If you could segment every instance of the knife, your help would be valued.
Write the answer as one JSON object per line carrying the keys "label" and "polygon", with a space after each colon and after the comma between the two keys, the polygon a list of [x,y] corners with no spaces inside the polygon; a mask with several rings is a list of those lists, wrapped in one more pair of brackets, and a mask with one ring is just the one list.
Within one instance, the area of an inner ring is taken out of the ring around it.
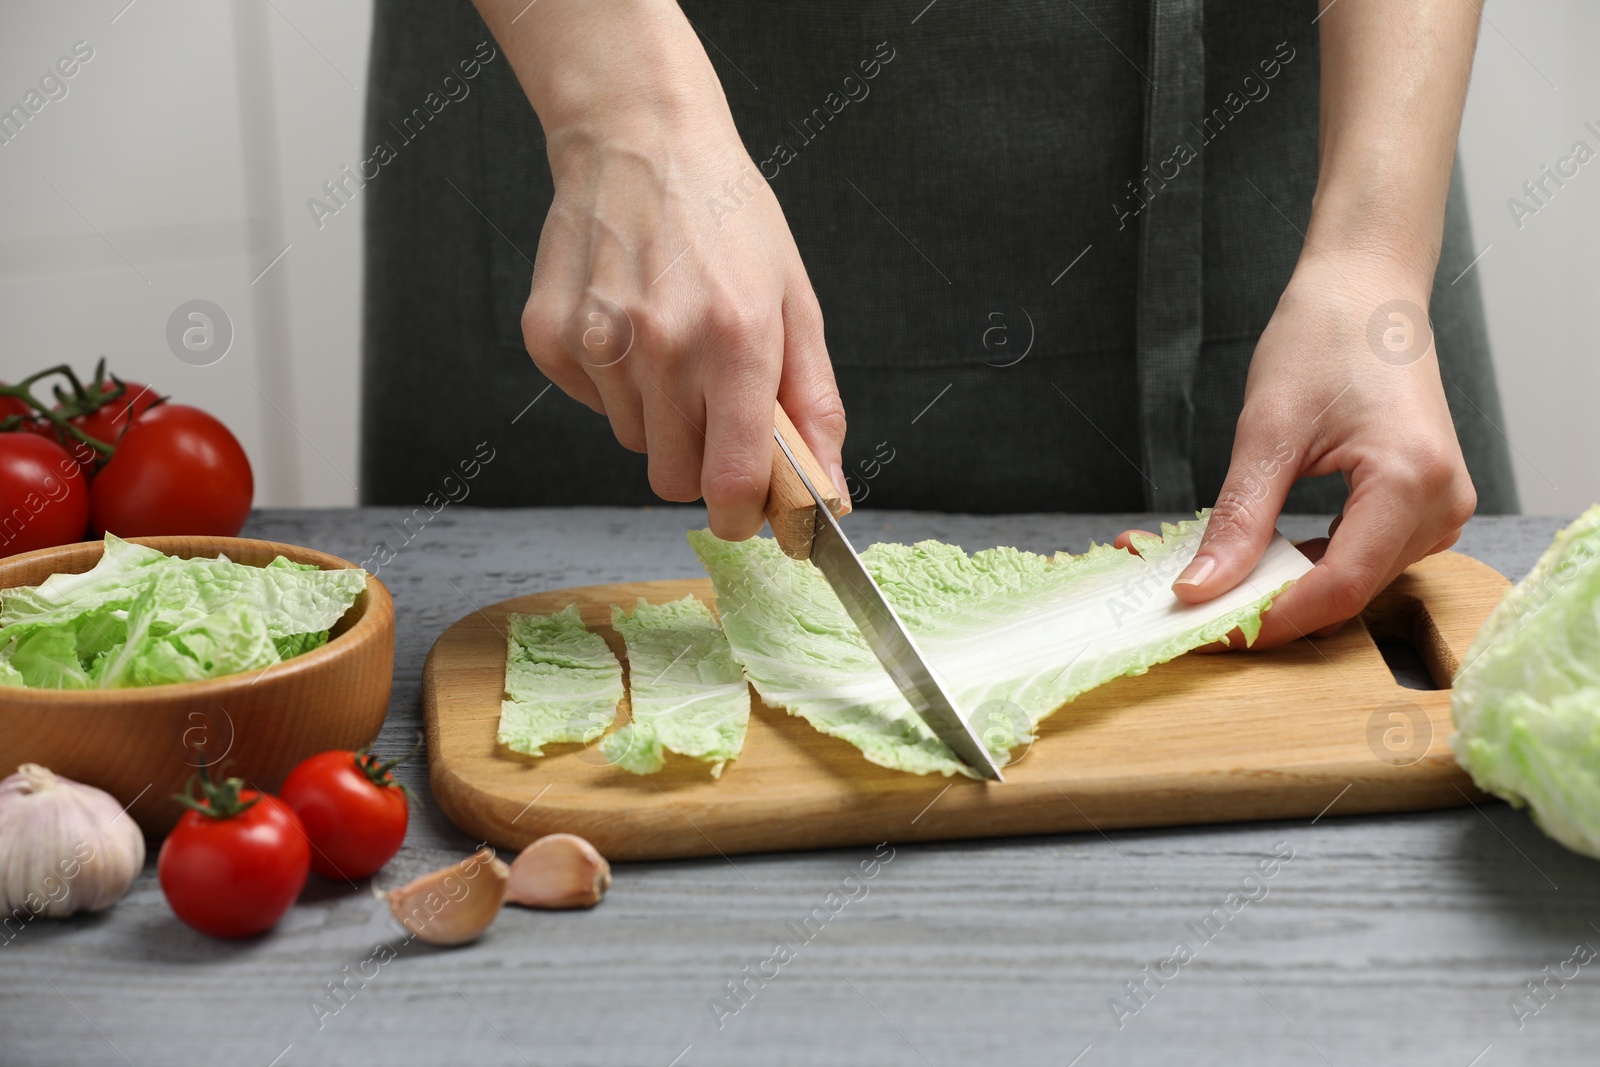
{"label": "knife", "polygon": [[777,445],[765,513],[782,550],[793,558],[810,561],[825,577],[872,650],[922,721],[962,762],[983,778],[1004,782],[1003,776],[863,563],[839,525],[837,517],[849,513],[849,502],[840,496],[780,405],[774,412],[774,438]]}

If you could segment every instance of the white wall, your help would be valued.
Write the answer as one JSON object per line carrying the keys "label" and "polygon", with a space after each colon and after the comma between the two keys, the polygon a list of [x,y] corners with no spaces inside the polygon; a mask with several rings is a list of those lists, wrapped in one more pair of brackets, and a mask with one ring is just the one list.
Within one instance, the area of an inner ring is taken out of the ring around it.
{"label": "white wall", "polygon": [[1505,434],[1510,442],[1524,510],[1531,513],[1570,513],[1600,500],[1600,437],[1595,431],[1600,394],[1600,349],[1596,336],[1600,300],[1600,155],[1565,182],[1536,214],[1516,224],[1506,202],[1515,196],[1532,205],[1520,187],[1569,154],[1578,139],[1600,154],[1600,72],[1593,55],[1600,38],[1600,7],[1591,0],[1539,0],[1532,2],[1487,5],[1461,141],[1476,243],[1489,249],[1478,265],[1506,413]]}
{"label": "white wall", "polygon": [[[0,377],[11,380],[48,363],[67,361],[86,371],[102,353],[118,373],[214,412],[241,438],[255,470],[258,504],[338,505],[355,501],[361,207],[317,231],[304,204],[341,164],[357,159],[371,11],[369,2],[319,4],[314,0],[107,0],[70,4],[8,2],[0,35],[0,104],[19,103],[41,74],[82,39],[95,53],[67,83],[67,96],[47,103],[0,152],[0,290]],[[192,366],[175,358],[166,341],[167,319],[180,304],[199,297],[217,303],[232,321],[236,338],[226,356],[210,366]]]}
{"label": "white wall", "polygon": [[[85,368],[103,352],[120,373],[216,412],[238,433],[255,466],[261,505],[333,505],[355,501],[361,201],[316,228],[304,204],[341,165],[358,160],[371,2],[298,0],[103,0],[71,4],[8,0],[0,33],[0,105],[16,102],[75,41],[87,40],[96,54],[12,141],[0,147],[0,377],[11,379],[47,362],[66,360]],[[1585,0],[1531,0],[1487,9],[1462,139],[1477,245],[1490,248],[1474,269],[1484,289],[1523,505],[1530,512],[1571,512],[1600,499],[1600,449],[1591,412],[1600,396],[1594,313],[1600,293],[1600,160],[1586,167],[1518,229],[1505,202],[1582,138],[1600,152],[1600,135],[1583,129],[1589,119],[1600,129],[1600,78],[1590,52],[1600,37],[1600,10]],[[178,304],[206,298],[224,308],[236,328],[232,350],[219,363],[196,368],[168,351],[165,323]]]}

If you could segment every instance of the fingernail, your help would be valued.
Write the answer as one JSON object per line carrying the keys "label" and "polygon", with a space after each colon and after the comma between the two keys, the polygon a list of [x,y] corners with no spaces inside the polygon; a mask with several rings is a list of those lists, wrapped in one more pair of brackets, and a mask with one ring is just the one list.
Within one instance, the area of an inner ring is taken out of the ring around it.
{"label": "fingernail", "polygon": [[843,499],[848,499],[850,494],[842,467],[839,463],[833,463],[830,469],[830,475],[834,486]]}
{"label": "fingernail", "polygon": [[1216,566],[1216,560],[1209,556],[1197,556],[1176,580],[1173,585],[1186,585],[1197,586],[1204,583],[1214,571]]}

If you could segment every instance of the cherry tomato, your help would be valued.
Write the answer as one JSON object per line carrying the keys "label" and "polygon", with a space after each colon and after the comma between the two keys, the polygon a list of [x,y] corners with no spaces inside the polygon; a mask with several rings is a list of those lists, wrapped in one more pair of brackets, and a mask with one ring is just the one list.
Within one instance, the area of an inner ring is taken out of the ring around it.
{"label": "cherry tomato", "polygon": [[243,938],[268,930],[278,922],[298,896],[308,877],[311,849],[297,815],[277,797],[245,789],[236,777],[214,786],[202,778],[203,801],[180,798],[190,807],[163,843],[158,858],[158,878],[164,894],[174,913],[190,927],[216,938]]}
{"label": "cherry tomato", "polygon": [[19,398],[7,396],[0,396],[0,422],[12,415],[30,416],[32,412],[31,408]]}
{"label": "cherry tomato", "polygon": [[177,534],[237,535],[247,519],[254,487],[249,462],[240,444],[221,422],[197,408],[164,402],[136,417],[119,439],[115,453],[92,482],[91,517],[96,535],[108,531],[124,537]]}
{"label": "cherry tomato", "polygon": [[299,816],[313,845],[312,870],[329,879],[352,880],[373,874],[392,858],[402,845],[408,824],[408,806],[405,792],[389,773],[398,760],[383,764],[365,751],[333,750],[306,759],[291,772],[280,791],[280,796]]}
{"label": "cherry tomato", "polygon": [[[162,396],[150,387],[136,382],[124,382],[124,393],[115,400],[106,403],[92,412],[71,418],[70,422],[81,432],[103,443],[115,446],[132,421],[161,402]],[[101,454],[91,447],[73,438],[62,441],[87,474],[92,474]],[[117,387],[108,381],[102,385],[102,393],[110,393]]]}
{"label": "cherry tomato", "polygon": [[[160,393],[150,386],[131,381],[124,381],[122,395],[111,401],[105,403],[92,414],[82,417],[89,419],[100,417],[105,420],[104,424],[113,427],[113,437],[120,433],[131,419],[136,419],[146,411],[161,403],[163,399]],[[102,385],[102,396],[115,391],[116,385],[109,382]],[[111,439],[99,438],[113,444]]]}
{"label": "cherry tomato", "polygon": [[12,429],[54,438],[49,424],[36,416],[32,408],[21,399],[7,396],[0,396],[0,424],[13,415],[22,416],[27,420]]}
{"label": "cherry tomato", "polygon": [[30,433],[0,433],[0,555],[7,555],[84,540],[89,516],[90,488],[69,454],[52,440]]}

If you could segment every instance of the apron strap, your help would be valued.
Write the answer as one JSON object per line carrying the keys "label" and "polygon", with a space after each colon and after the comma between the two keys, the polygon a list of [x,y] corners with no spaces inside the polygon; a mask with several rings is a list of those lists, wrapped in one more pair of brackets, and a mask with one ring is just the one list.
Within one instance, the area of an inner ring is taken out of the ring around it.
{"label": "apron strap", "polygon": [[1141,202],[1136,306],[1136,353],[1141,411],[1141,447],[1146,505],[1153,511],[1192,511],[1198,508],[1189,453],[1193,411],[1191,391],[1202,338],[1202,273],[1203,159],[1193,137],[1204,106],[1205,70],[1202,0],[1151,0],[1148,77],[1144,123],[1144,168],[1133,186],[1133,202]]}

